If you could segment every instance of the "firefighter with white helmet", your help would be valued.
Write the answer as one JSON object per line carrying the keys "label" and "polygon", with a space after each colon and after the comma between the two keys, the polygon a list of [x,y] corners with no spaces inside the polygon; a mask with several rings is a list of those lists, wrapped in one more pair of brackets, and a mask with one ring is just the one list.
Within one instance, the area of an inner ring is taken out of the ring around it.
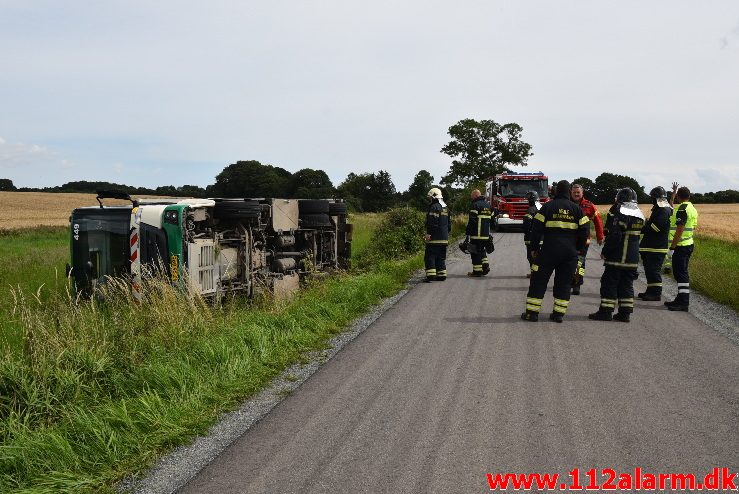
{"label": "firefighter with white helmet", "polygon": [[447,279],[446,261],[446,257],[449,235],[451,229],[451,225],[448,208],[444,201],[441,189],[434,187],[427,192],[427,198],[430,203],[426,216],[425,255],[425,265],[426,275],[425,282],[439,281],[443,281]]}

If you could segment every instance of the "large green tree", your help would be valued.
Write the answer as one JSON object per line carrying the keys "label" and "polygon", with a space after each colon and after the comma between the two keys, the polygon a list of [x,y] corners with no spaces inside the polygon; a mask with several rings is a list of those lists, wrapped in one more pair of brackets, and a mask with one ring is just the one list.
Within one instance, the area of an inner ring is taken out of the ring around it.
{"label": "large green tree", "polygon": [[221,173],[216,176],[216,182],[208,188],[207,193],[212,196],[229,197],[286,197],[289,193],[291,173],[287,170],[269,165],[264,165],[254,159],[247,161],[239,161],[226,167]]}
{"label": "large green tree", "polygon": [[349,204],[355,209],[359,211],[370,212],[385,211],[393,206],[396,200],[396,190],[388,171],[380,171],[376,173],[366,173],[360,174],[350,173],[344,181],[339,185],[337,189],[340,196],[346,199]]}
{"label": "large green tree", "polygon": [[650,202],[649,196],[644,192],[644,188],[639,184],[637,180],[631,177],[606,172],[598,176],[595,180],[592,192],[593,200],[596,204],[612,204],[619,189],[627,187],[632,188],[637,194],[639,203],[646,203]]}
{"label": "large green tree", "polygon": [[291,184],[290,191],[291,197],[311,199],[329,198],[335,196],[335,189],[330,179],[325,171],[308,168],[304,168],[296,172],[292,175],[290,180]]}
{"label": "large green tree", "polygon": [[16,189],[11,179],[0,179],[0,191],[15,191]]}
{"label": "large green tree", "polygon": [[503,171],[509,166],[526,165],[529,157],[533,155],[531,151],[531,145],[521,140],[523,129],[518,123],[500,124],[492,120],[484,120],[464,119],[449,127],[448,134],[453,139],[442,148],[441,152],[453,158],[449,173],[442,178],[442,183],[450,185],[469,185],[476,182],[483,182],[488,178]]}
{"label": "large green tree", "polygon": [[403,195],[403,200],[411,206],[420,209],[426,209],[428,204],[426,198],[428,191],[433,185],[434,178],[427,170],[420,170],[415,176],[407,191]]}

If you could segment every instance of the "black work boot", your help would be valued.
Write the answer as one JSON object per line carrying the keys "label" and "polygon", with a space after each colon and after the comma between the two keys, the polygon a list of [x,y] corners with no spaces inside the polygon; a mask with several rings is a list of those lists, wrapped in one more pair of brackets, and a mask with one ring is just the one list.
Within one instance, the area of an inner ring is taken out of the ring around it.
{"label": "black work boot", "polygon": [[557,323],[562,323],[564,315],[562,313],[556,312],[552,312],[549,317],[549,319]]}
{"label": "black work boot", "polygon": [[483,273],[482,272],[474,271],[472,272],[468,272],[467,275],[469,277],[482,277],[483,275]]}
{"label": "black work boot", "polygon": [[689,311],[689,305],[676,301],[672,303],[669,303],[671,304],[665,303],[665,304],[670,311]]}
{"label": "black work boot", "polygon": [[572,286],[571,294],[574,295],[580,295],[580,286],[574,286],[573,288]]}
{"label": "black work boot", "polygon": [[610,311],[603,311],[599,309],[597,312],[589,314],[588,318],[592,320],[609,321],[613,320],[612,312]]}
{"label": "black work boot", "polygon": [[630,313],[625,312],[621,312],[619,311],[618,313],[612,316],[612,319],[618,321],[627,323],[630,322]]}
{"label": "black work boot", "polygon": [[534,322],[538,321],[538,319],[539,313],[534,311],[526,310],[525,312],[521,314],[521,319],[525,320],[526,321]]}
{"label": "black work boot", "polygon": [[644,301],[660,301],[661,299],[661,295],[659,294],[647,292],[643,294],[639,294],[639,298]]}
{"label": "black work boot", "polygon": [[482,275],[484,276],[490,273],[490,269],[488,265],[483,265]]}
{"label": "black work boot", "polygon": [[448,278],[445,276],[436,276],[434,280],[435,281],[444,281]]}
{"label": "black work boot", "polygon": [[428,276],[422,281],[425,283],[432,283],[430,282],[435,281],[436,277],[434,276]]}

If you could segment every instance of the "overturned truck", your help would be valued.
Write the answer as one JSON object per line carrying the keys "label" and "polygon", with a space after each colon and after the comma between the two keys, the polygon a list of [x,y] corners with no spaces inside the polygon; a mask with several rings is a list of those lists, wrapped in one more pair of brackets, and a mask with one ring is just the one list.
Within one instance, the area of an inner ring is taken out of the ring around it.
{"label": "overturned truck", "polygon": [[[142,281],[158,273],[167,277],[172,283],[208,298],[231,293],[241,293],[248,298],[268,290],[279,297],[288,296],[296,290],[302,277],[337,269],[349,269],[351,254],[351,224],[347,223],[347,208],[344,202],[337,200],[271,199],[151,199],[133,200],[126,194],[102,191],[97,196],[99,206],[74,209],[70,218],[70,238],[71,261],[67,272],[76,290],[88,295],[111,277],[130,278],[134,297],[140,300]],[[103,199],[129,199],[130,205],[104,206]]]}

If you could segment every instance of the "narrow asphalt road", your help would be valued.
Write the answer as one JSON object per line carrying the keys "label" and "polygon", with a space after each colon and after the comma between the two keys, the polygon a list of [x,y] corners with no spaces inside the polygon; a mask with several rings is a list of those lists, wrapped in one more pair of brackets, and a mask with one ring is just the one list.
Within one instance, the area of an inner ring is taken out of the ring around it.
{"label": "narrow asphalt road", "polygon": [[739,347],[688,313],[667,312],[661,303],[638,302],[631,323],[588,321],[587,314],[597,309],[601,263],[591,248],[583,294],[573,298],[564,325],[547,320],[552,304],[551,291],[546,295],[541,323],[520,321],[528,284],[521,233],[496,234],[496,251],[491,257],[492,274],[483,279],[467,279],[468,260],[451,263],[446,283],[420,284],[179,491],[183,493],[384,492],[490,492],[485,474],[503,472],[548,472],[564,474],[574,469],[607,468],[626,473],[640,466],[644,471],[706,474],[715,466],[739,471]]}

